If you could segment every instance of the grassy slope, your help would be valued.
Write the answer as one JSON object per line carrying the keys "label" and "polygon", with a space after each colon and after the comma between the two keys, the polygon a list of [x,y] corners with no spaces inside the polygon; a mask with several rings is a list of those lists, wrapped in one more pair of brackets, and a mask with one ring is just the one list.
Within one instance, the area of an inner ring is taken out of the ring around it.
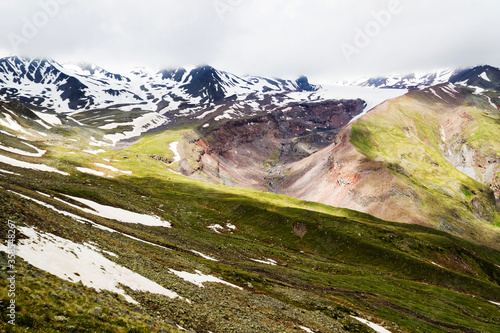
{"label": "grassy slope", "polygon": [[[191,306],[157,296],[133,295],[147,305],[143,310],[168,320],[181,320],[184,327],[200,330],[207,329],[214,331],[248,328],[251,322],[256,325],[255,330],[286,330],[301,323],[310,328],[333,332],[341,326],[350,331],[363,328],[349,319],[348,315],[365,313],[385,322],[393,330],[432,332],[466,329],[493,332],[498,328],[498,307],[481,299],[500,300],[499,252],[477,246],[444,233],[416,226],[385,222],[364,214],[261,192],[213,185],[188,179],[168,171],[169,166],[148,157],[150,150],[142,153],[141,142],[127,149],[94,156],[79,154],[71,157],[56,151],[53,156],[61,161],[61,168],[74,174],[71,178],[54,174],[33,172],[30,180],[24,177],[2,177],[0,186],[18,191],[136,236],[175,249],[169,252],[85,227],[28,201],[2,191],[3,220],[10,218],[76,241],[94,241],[102,248],[120,254],[120,258],[114,260],[193,300],[195,304]],[[88,215],[36,194],[35,189],[51,194],[66,193],[141,212],[151,212],[170,220],[174,225],[173,230],[122,224]],[[191,271],[195,269],[218,275],[245,288],[245,292],[215,286],[202,289],[183,283],[168,273],[168,268]],[[84,162],[90,165],[101,157],[111,158],[118,169],[134,170],[134,175],[109,179],[73,173],[68,159]],[[216,223],[231,223],[239,227],[236,233],[215,234],[205,227]],[[191,248],[218,258],[220,262],[207,261],[190,253]],[[279,267],[252,262],[251,258],[273,258],[279,262]],[[302,238],[292,232],[297,221],[306,226],[307,231]],[[166,137],[176,140],[178,134],[164,133],[151,140]],[[83,314],[96,305],[91,302],[85,303]],[[34,306],[28,298],[21,303],[28,309]],[[111,327],[116,323],[106,321],[101,327]],[[74,306],[63,304],[67,312]],[[44,330],[53,324],[41,324]],[[430,261],[449,268],[440,268]]]}
{"label": "grassy slope", "polygon": [[[498,134],[498,121],[487,117],[479,105],[463,106],[452,108],[446,105],[424,100],[420,102],[409,96],[404,96],[390,103],[388,109],[368,114],[353,125],[352,129],[351,142],[360,152],[373,159],[381,161],[400,179],[416,190],[423,203],[418,209],[430,217],[427,223],[461,236],[469,237],[478,241],[485,236],[481,234],[498,234],[498,218],[491,190],[486,186],[468,177],[459,171],[443,157],[440,147],[443,143],[440,133],[440,125],[451,113],[463,111],[474,116],[477,120],[476,126],[468,132],[463,133],[465,140],[483,150],[488,149],[500,155],[497,139],[493,139],[495,130]],[[483,215],[479,219],[474,211],[472,202],[475,198],[484,204]]]}
{"label": "grassy slope", "polygon": [[[151,154],[169,156],[168,144],[179,139],[183,131],[152,134],[125,150],[112,150],[96,156],[79,152],[78,148],[90,148],[76,143],[68,147],[40,146],[50,150],[44,162],[71,173],[71,177],[50,173],[28,171],[3,165],[3,169],[19,172],[22,176],[0,175],[1,233],[6,235],[6,219],[14,219],[19,225],[26,224],[77,242],[93,241],[101,248],[119,254],[119,258],[109,258],[192,300],[193,304],[149,294],[130,292],[144,306],[132,307],[116,296],[65,282],[20,262],[18,266],[20,279],[19,324],[13,331],[21,332],[28,328],[41,332],[59,331],[74,326],[77,332],[109,331],[140,332],[152,331],[149,325],[174,331],[174,323],[195,331],[292,332],[299,324],[321,332],[369,331],[348,315],[363,316],[386,326],[394,332],[496,331],[500,325],[497,307],[486,300],[500,301],[500,253],[438,231],[416,226],[386,222],[365,214],[257,191],[213,185],[185,178],[169,171],[168,164],[149,158]],[[35,190],[58,196],[65,193],[140,212],[156,214],[172,222],[175,228],[167,229],[125,224],[87,214],[39,194]],[[169,247],[172,252],[88,227],[10,193],[8,188],[137,237]],[[244,291],[209,283],[203,289],[185,282],[169,273],[168,268],[215,275],[243,287]],[[132,176],[117,175],[112,179],[91,176],[75,172],[74,167],[84,165],[95,168],[94,162],[107,163],[101,158],[108,158],[119,169],[135,171]],[[232,223],[238,227],[237,232],[217,234],[205,227],[215,224]],[[271,258],[278,261],[278,267],[257,263],[251,259]],[[206,260],[192,253],[192,249],[217,258],[218,262]],[[101,306],[103,315],[94,312],[96,306]],[[65,135],[74,136],[74,131],[66,130]],[[6,296],[3,292],[1,305],[5,304]]]}

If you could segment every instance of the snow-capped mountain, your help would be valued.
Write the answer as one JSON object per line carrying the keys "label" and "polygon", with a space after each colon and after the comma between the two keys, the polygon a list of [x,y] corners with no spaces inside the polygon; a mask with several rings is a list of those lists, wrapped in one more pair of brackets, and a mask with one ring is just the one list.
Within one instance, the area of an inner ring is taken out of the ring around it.
{"label": "snow-capped mountain", "polygon": [[482,89],[489,89],[500,90],[500,69],[490,66],[484,65],[486,66],[479,66],[469,69],[458,71],[455,75],[450,78],[450,82],[453,83],[465,85]]}
{"label": "snow-capped mountain", "polygon": [[357,81],[351,82],[347,82],[344,84],[358,86],[380,88],[405,89],[421,89],[448,82],[451,83],[476,87],[483,89],[500,88],[500,69],[489,66],[477,66],[477,67],[462,69],[444,69],[426,73],[394,74],[393,75],[368,78],[363,78]]}
{"label": "snow-capped mountain", "polygon": [[165,112],[185,107],[215,103],[225,99],[242,100],[253,94],[298,92],[318,90],[317,86],[310,85],[306,77],[302,77],[296,81],[255,77],[240,77],[233,74],[218,70],[210,66],[200,66],[188,71],[182,68],[151,73],[140,68],[124,75],[110,72],[92,64],[71,64],[63,65],[51,59],[32,59],[16,57],[0,58],[0,96],[8,100],[18,100],[35,108],[60,112],[68,112],[88,110],[100,108],[115,108],[126,111],[134,109]]}

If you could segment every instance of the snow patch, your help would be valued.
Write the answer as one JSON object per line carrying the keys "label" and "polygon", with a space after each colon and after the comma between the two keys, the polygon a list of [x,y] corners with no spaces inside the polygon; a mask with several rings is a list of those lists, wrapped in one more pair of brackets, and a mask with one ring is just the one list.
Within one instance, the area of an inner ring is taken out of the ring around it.
{"label": "snow patch", "polygon": [[481,73],[480,77],[479,75],[480,78],[489,82],[491,82],[491,81],[487,75],[487,74],[488,73],[484,72],[482,73]]}
{"label": "snow patch", "polygon": [[101,141],[98,140],[93,137],[91,137],[91,141],[89,143],[90,146],[102,147],[107,146],[111,146],[112,144]]}
{"label": "snow patch", "polygon": [[170,222],[165,221],[156,216],[136,213],[123,209],[99,204],[90,200],[72,196],[66,195],[65,196],[83,204],[91,208],[91,209],[81,207],[65,202],[66,204],[90,214],[96,215],[104,218],[111,219],[126,223],[139,224],[150,226],[159,226],[169,228],[171,227]]}
{"label": "snow patch", "polygon": [[110,170],[114,172],[119,172],[127,174],[132,174],[132,171],[126,171],[118,169],[112,166],[107,165],[100,163],[94,163],[96,166]]}
{"label": "snow patch", "polygon": [[217,233],[220,233],[219,230],[223,230],[225,228],[219,224],[215,224],[215,225],[208,226],[206,227],[212,230]]}
{"label": "snow patch", "polygon": [[217,111],[223,106],[225,105],[219,105],[221,106],[217,106],[212,109],[208,111],[205,111],[202,115],[195,117],[198,119],[202,119],[204,118],[208,115],[213,113]]}
{"label": "snow patch", "polygon": [[46,129],[48,129],[48,130],[52,128],[50,125],[48,125],[40,119],[38,119],[34,121],[36,122],[40,125]]}
{"label": "snow patch", "polygon": [[84,150],[82,151],[90,154],[96,155],[100,153],[105,153],[106,151],[107,150],[99,149],[97,150]]}
{"label": "snow patch", "polygon": [[62,125],[62,123],[60,119],[54,114],[50,114],[32,110],[38,117],[46,123],[50,125],[55,126]]}
{"label": "snow patch", "polygon": [[445,100],[440,96],[431,88],[429,88],[430,92],[438,98],[442,100],[447,103],[449,103]]}
{"label": "snow patch", "polygon": [[304,326],[299,326],[301,329],[309,333],[313,333],[315,332],[310,329]]}
{"label": "snow patch", "polygon": [[178,146],[179,142],[176,141],[169,144],[169,148],[174,154],[174,159],[173,163],[179,162],[181,159],[180,154],[178,152]]}
{"label": "snow patch", "polygon": [[16,173],[1,169],[0,168],[0,172],[3,173],[14,175],[21,176],[21,174]]}
{"label": "snow patch", "polygon": [[277,265],[277,261],[276,261],[272,259],[266,258],[265,260],[253,259],[251,257],[250,261],[251,260],[255,262],[271,265],[275,266]]}
{"label": "snow patch", "polygon": [[391,332],[379,325],[373,323],[367,320],[354,316],[349,316],[357,320],[373,329],[375,331],[379,333],[391,333]]}
{"label": "snow patch", "polygon": [[493,102],[491,98],[492,97],[490,97],[486,95],[484,95],[488,100],[489,104],[495,108],[496,109],[498,109],[498,106],[495,104]]}
{"label": "snow patch", "polygon": [[11,147],[5,146],[0,143],[0,149],[5,151],[24,156],[31,157],[42,157],[46,152],[46,150],[41,150],[34,146],[26,143],[22,143],[25,145],[32,148],[38,152],[35,153],[27,152],[23,150]]}
{"label": "snow patch", "polygon": [[442,91],[451,97],[454,98],[457,93],[452,84],[445,86],[442,89]]}
{"label": "snow patch", "polygon": [[76,170],[80,172],[84,173],[101,177],[104,177],[105,175],[105,173],[100,171],[95,170],[83,167],[76,167]]}
{"label": "snow patch", "polygon": [[[59,209],[51,205],[41,201],[21,194],[13,191],[8,191],[23,198],[34,202],[40,205],[50,209],[60,214],[71,218],[76,221],[80,223],[89,223],[99,229],[111,232],[117,232],[114,230],[100,225],[94,222],[82,217],[69,212],[64,211]],[[42,195],[46,196],[46,193]]]}
{"label": "snow patch", "polygon": [[475,89],[474,94],[481,94],[486,91],[486,90],[480,87],[474,86],[470,86]]}
{"label": "snow patch", "polygon": [[222,280],[216,277],[210,275],[206,275],[202,274],[199,270],[195,270],[196,274],[186,272],[178,271],[169,268],[169,271],[184,280],[194,284],[202,288],[204,287],[203,283],[208,282],[212,282],[224,284],[238,289],[242,290],[244,289],[238,286]]}
{"label": "snow patch", "polygon": [[98,128],[107,130],[112,129],[118,128],[124,126],[129,127],[130,125],[133,129],[129,131],[125,131],[121,133],[107,134],[102,138],[111,141],[115,146],[117,142],[139,136],[144,133],[161,126],[169,122],[168,118],[159,114],[155,112],[151,112],[139,117],[128,123],[112,123],[101,126]]}
{"label": "snow patch", "polygon": [[2,155],[0,155],[0,163],[8,164],[13,166],[22,168],[35,170],[40,171],[52,172],[57,173],[63,175],[69,176],[69,174],[65,172],[60,171],[57,169],[48,166],[44,164],[36,164],[22,161],[15,159]]}
{"label": "snow patch", "polygon": [[[50,209],[60,214],[71,218],[76,221],[80,223],[87,223],[101,230],[106,231],[113,233],[117,233],[126,237],[130,239],[167,250],[172,250],[168,248],[151,242],[149,242],[138,238],[115,230],[99,224],[94,222],[90,220],[66,211],[60,210],[55,207],[42,201],[8,190],[12,193]],[[78,207],[62,200],[58,198],[53,198],[63,203],[72,207]],[[39,192],[41,195],[48,196],[46,194]]]}
{"label": "snow patch", "polygon": [[436,263],[431,261],[432,264],[441,268],[445,268],[444,267]]}
{"label": "snow patch", "polygon": [[208,260],[215,261],[217,262],[218,260],[211,257],[200,252],[193,250],[190,251]]}
{"label": "snow patch", "polygon": [[226,223],[225,227],[219,224],[211,225],[206,227],[217,233],[221,233],[220,231],[226,230],[230,232],[232,234],[237,228],[236,226],[230,223]]}
{"label": "snow patch", "polygon": [[18,122],[14,120],[10,114],[3,114],[5,117],[5,119],[1,119],[0,117],[0,125],[1,125],[10,129],[17,132],[21,132],[27,134],[29,134]]}
{"label": "snow patch", "polygon": [[1,133],[8,136],[16,138],[16,136],[3,130],[0,130],[0,134]]}

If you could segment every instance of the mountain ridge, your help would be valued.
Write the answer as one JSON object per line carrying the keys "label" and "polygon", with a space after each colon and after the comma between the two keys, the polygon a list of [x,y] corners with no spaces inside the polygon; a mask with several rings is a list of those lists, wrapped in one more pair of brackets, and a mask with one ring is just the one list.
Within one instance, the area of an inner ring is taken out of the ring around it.
{"label": "mountain ridge", "polygon": [[442,69],[434,71],[418,73],[395,74],[386,76],[378,76],[370,78],[363,78],[352,81],[345,81],[344,84],[351,85],[368,87],[385,88],[410,89],[420,89],[444,83],[449,83],[466,85],[484,89],[492,88],[498,90],[500,87],[500,69],[487,65],[478,65],[478,66],[454,69]]}
{"label": "mountain ridge", "polygon": [[51,59],[34,59],[15,57],[0,58],[0,96],[9,99],[18,99],[32,107],[60,112],[69,112],[79,110],[89,110],[93,108],[108,108],[117,107],[128,111],[133,107],[151,111],[161,111],[161,104],[176,104],[179,100],[189,104],[209,104],[232,98],[239,94],[244,99],[246,95],[273,91],[280,93],[299,91],[314,91],[318,88],[309,84],[307,78],[303,77],[296,80],[266,79],[254,76],[242,77],[218,70],[208,65],[198,66],[188,72],[183,68],[168,70],[161,70],[155,73],[132,71],[126,75],[109,72],[92,64],[62,65]]}

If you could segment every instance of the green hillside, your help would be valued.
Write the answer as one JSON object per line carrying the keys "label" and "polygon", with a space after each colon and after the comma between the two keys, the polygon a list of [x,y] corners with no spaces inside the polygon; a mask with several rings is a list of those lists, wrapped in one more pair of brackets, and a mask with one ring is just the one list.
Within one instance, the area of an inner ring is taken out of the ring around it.
{"label": "green hillside", "polygon": [[[298,332],[302,326],[317,332],[371,332],[369,328],[350,316],[361,317],[383,326],[392,332],[496,332],[500,326],[499,307],[490,301],[500,302],[500,252],[430,228],[384,221],[362,213],[252,190],[215,185],[186,178],[171,171],[172,165],[153,158],[152,154],[171,154],[167,149],[170,142],[179,139],[180,132],[162,132],[145,139],[155,143],[153,149],[142,141],[122,150],[106,148],[104,153],[90,154],[82,151],[91,147],[69,140],[85,128],[59,130],[53,128],[49,138],[36,146],[49,152],[41,158],[11,156],[31,162],[44,163],[70,175],[24,169],[2,164],[1,169],[14,173],[0,173],[1,233],[7,235],[7,220],[81,244],[89,243],[101,250],[106,258],[153,281],[191,301],[124,288],[127,294],[140,303],[135,306],[113,292],[95,290],[78,283],[77,277],[71,282],[42,271],[18,258],[17,326],[5,326],[8,297],[5,278],[1,280],[2,330],[9,332],[137,332],[178,331],[178,325],[193,332]],[[148,215],[155,215],[172,224],[172,229],[120,222],[83,211],[85,206],[65,195]],[[214,276],[233,285],[207,282],[201,287],[172,274],[172,270]],[[137,238],[132,239],[117,232],[111,232],[79,222],[60,211],[77,215],[98,224]],[[377,140],[388,137],[383,128],[379,130],[360,122],[356,131],[369,130]],[[115,178],[101,177],[76,172],[75,167],[95,168]],[[487,190],[484,186],[464,178],[469,191]],[[94,163],[106,164],[133,174],[107,171]],[[2,252],[2,276],[6,277],[6,256]],[[365,144],[366,153],[375,154],[369,144]],[[405,138],[400,133],[394,132],[397,141]]]}

